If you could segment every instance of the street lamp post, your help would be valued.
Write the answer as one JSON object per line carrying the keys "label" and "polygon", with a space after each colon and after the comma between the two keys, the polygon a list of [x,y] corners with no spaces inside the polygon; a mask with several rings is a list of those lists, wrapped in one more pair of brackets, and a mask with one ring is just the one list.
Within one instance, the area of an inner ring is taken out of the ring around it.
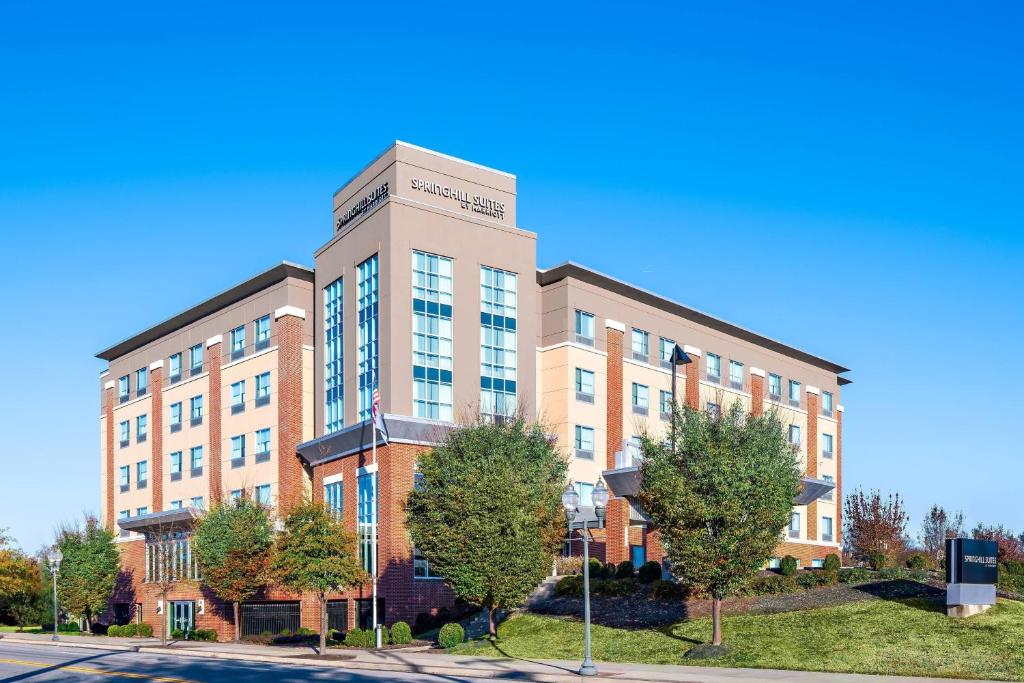
{"label": "street lamp post", "polygon": [[[670,357],[672,410],[675,411],[677,396],[676,387],[677,383],[676,370],[677,366],[688,364],[693,361],[678,344],[675,344]],[[673,452],[675,445],[675,421],[671,421],[670,437],[670,441]]]}
{"label": "street lamp post", "polygon": [[603,481],[599,480],[592,492],[592,499],[594,507],[595,519],[577,519],[580,497],[571,481],[562,496],[562,503],[566,513],[570,541],[574,531],[580,530],[583,542],[584,557],[583,555],[585,643],[584,659],[578,672],[579,676],[593,676],[597,674],[597,669],[591,658],[591,628],[589,582],[589,538],[591,529],[604,528],[606,509],[609,495]]}
{"label": "street lamp post", "polygon": [[58,641],[58,609],[57,586],[57,576],[63,556],[58,546],[53,551],[48,557],[49,565],[53,579],[54,626],[52,638],[53,641]]}

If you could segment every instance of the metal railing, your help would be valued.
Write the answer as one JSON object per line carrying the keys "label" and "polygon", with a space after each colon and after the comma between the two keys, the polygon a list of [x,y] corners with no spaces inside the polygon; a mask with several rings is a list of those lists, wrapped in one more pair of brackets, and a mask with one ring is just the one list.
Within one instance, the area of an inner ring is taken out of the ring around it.
{"label": "metal railing", "polygon": [[300,628],[300,603],[296,601],[242,603],[240,607],[240,628],[242,636],[257,635],[267,632],[277,634],[286,629],[293,632]]}

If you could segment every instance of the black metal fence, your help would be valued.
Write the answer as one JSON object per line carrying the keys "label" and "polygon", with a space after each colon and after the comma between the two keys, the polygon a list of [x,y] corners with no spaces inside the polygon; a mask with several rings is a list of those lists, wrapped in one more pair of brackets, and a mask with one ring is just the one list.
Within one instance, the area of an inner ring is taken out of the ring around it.
{"label": "black metal fence", "polygon": [[241,635],[258,635],[268,632],[275,635],[284,630],[295,631],[300,628],[300,603],[296,601],[279,601],[277,602],[264,602],[242,603],[240,607]]}
{"label": "black metal fence", "polygon": [[348,600],[329,600],[327,603],[328,627],[329,631],[338,631],[344,633],[348,631]]}
{"label": "black metal fence", "polygon": [[[357,627],[364,629],[372,628],[372,614],[373,602],[372,598],[356,599],[357,609]],[[385,610],[384,608],[385,602],[383,598],[378,597],[377,601],[378,623],[381,624],[385,623]]]}

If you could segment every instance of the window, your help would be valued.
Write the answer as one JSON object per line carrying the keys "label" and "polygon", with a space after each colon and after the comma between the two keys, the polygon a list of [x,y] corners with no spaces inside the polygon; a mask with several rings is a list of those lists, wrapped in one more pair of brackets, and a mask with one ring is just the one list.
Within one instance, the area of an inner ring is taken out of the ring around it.
{"label": "window", "polygon": [[202,344],[197,344],[189,349],[189,354],[190,374],[196,374],[202,371],[203,365],[203,349]]}
{"label": "window", "polygon": [[169,359],[169,376],[171,381],[176,381],[181,375],[181,369],[182,355],[180,352],[171,355]]}
{"label": "window", "polygon": [[712,402],[708,402],[706,405],[706,411],[707,415],[713,419],[718,420],[721,416],[721,407],[719,404]]}
{"label": "window", "polygon": [[437,572],[432,572],[428,560],[421,554],[417,548],[413,547],[414,571],[414,578],[419,579],[443,579]]}
{"label": "window", "polygon": [[736,361],[730,360],[729,369],[729,374],[730,386],[735,389],[742,389],[744,384],[744,374],[743,370],[744,364]]}
{"label": "window", "polygon": [[[196,559],[191,549],[189,534],[183,531],[173,531],[168,533],[148,535],[145,544],[145,565],[144,582],[155,582],[189,580],[198,581],[201,577]],[[141,603],[137,603],[137,609],[141,609]]]}
{"label": "window", "polygon": [[190,505],[192,507],[200,510],[204,509],[205,505],[203,496],[198,496],[191,498]]}
{"label": "window", "polygon": [[202,422],[203,414],[203,397],[201,394],[190,399],[190,418],[192,424],[198,424]]}
{"label": "window", "polygon": [[141,506],[136,509],[136,516],[142,516],[148,514],[149,511],[148,506]]}
{"label": "window", "polygon": [[595,380],[595,372],[579,368],[575,368],[575,388],[577,400],[582,400],[586,402],[593,403]]}
{"label": "window", "polygon": [[235,489],[230,492],[230,499],[232,502],[240,500],[243,496],[243,489]]}
{"label": "window", "polygon": [[645,331],[633,328],[632,333],[631,346],[633,358],[640,361],[647,362],[649,358],[649,334]]}
{"label": "window", "polygon": [[232,467],[237,467],[244,464],[245,452],[245,434],[233,436],[231,438],[231,451]]}
{"label": "window", "polygon": [[769,397],[775,400],[780,400],[782,395],[782,377],[776,374],[771,374],[770,372],[768,381]]}
{"label": "window", "polygon": [[336,519],[342,519],[343,509],[343,481],[335,481],[330,483],[325,483],[324,488],[324,503]]}
{"label": "window", "polygon": [[824,559],[811,559],[811,568],[823,568],[824,564]]}
{"label": "window", "polygon": [[707,353],[707,360],[706,379],[711,382],[718,383],[721,381],[721,356],[711,353]]}
{"label": "window", "polygon": [[452,371],[453,346],[452,333],[452,280],[453,264],[450,258],[417,251],[412,251],[413,339],[413,402],[414,416],[431,419],[449,421],[453,420]]}
{"label": "window", "polygon": [[255,405],[259,406],[268,404],[270,399],[270,372],[266,372],[258,375],[254,378],[255,386]]}
{"label": "window", "polygon": [[119,470],[120,486],[122,491],[125,491],[130,485],[130,469],[129,465],[119,466]]}
{"label": "window", "polygon": [[[821,500],[826,501],[833,501],[834,497],[834,488],[825,494],[821,496]],[[822,480],[827,482],[834,483],[834,478],[830,475],[822,475]]]}
{"label": "window", "polygon": [[120,441],[120,446],[123,447],[127,446],[130,440],[130,424],[128,420],[124,420],[119,423]]}
{"label": "window", "polygon": [[128,400],[130,391],[129,384],[130,380],[128,374],[119,378],[118,385],[119,401],[123,402]]}
{"label": "window", "polygon": [[831,417],[833,414],[833,396],[831,392],[826,391],[822,391],[821,395],[822,403],[822,414]]}
{"label": "window", "polygon": [[263,484],[255,487],[254,492],[254,497],[256,502],[267,507],[271,505],[271,484]]}
{"label": "window", "polygon": [[661,418],[666,420],[670,419],[673,409],[671,392],[662,390],[659,391],[659,411]]}
{"label": "window", "polygon": [[630,455],[631,463],[629,464],[639,464],[643,459],[641,440],[639,436],[634,435],[627,440],[627,449]]}
{"label": "window", "polygon": [[119,512],[119,519],[130,519],[130,510],[123,510]]}
{"label": "window", "polygon": [[136,417],[136,441],[141,442],[145,441],[147,437],[147,414],[143,414]]}
{"label": "window", "polygon": [[792,511],[789,526],[789,535],[792,537],[799,537],[801,524],[800,513]]}
{"label": "window", "polygon": [[631,396],[632,412],[638,414],[647,415],[649,406],[649,388],[645,385],[640,384],[633,382],[631,390]]}
{"label": "window", "polygon": [[517,400],[517,273],[481,266],[481,413],[486,416],[503,417],[514,415],[518,407]]}
{"label": "window", "polygon": [[[344,425],[343,394],[344,385],[343,380],[344,373],[343,354],[343,281],[340,277],[324,289],[324,322],[325,432],[330,433],[340,430]],[[260,399],[260,381],[257,377],[256,386],[256,398],[258,406]]]}
{"label": "window", "polygon": [[576,309],[575,312],[575,339],[577,343],[593,346],[595,341],[595,315]]}
{"label": "window", "polygon": [[173,510],[177,510],[182,508],[183,501],[179,499],[180,500],[174,500],[170,501],[170,505],[169,509]]}
{"label": "window", "polygon": [[176,431],[181,428],[182,418],[182,406],[181,402],[177,402],[170,405],[170,418],[169,422],[171,431]]}
{"label": "window", "polygon": [[773,570],[777,570],[781,568],[781,562],[780,558],[776,557],[769,558],[768,568]]}
{"label": "window", "polygon": [[144,488],[148,481],[148,461],[144,460],[136,463],[136,488]]}
{"label": "window", "polygon": [[240,412],[244,410],[245,398],[245,381],[243,380],[231,384],[231,403],[232,413]]}
{"label": "window", "polygon": [[264,428],[255,431],[255,456],[256,462],[263,462],[269,459],[270,451],[270,446],[271,432],[270,428]]}
{"label": "window", "polygon": [[576,457],[586,459],[593,459],[594,455],[594,428],[581,425],[575,425],[575,440],[574,444]]}
{"label": "window", "polygon": [[377,536],[376,511],[376,472],[368,472],[358,476],[357,490],[358,496],[357,519],[357,532],[359,552],[363,570],[371,574],[375,573],[373,565]]}
{"label": "window", "polygon": [[789,442],[792,446],[799,447],[801,440],[801,429],[799,425],[794,425],[790,424],[789,427]]}
{"label": "window", "polygon": [[148,372],[147,368],[142,368],[136,371],[136,395],[139,396],[146,394],[148,387]]}
{"label": "window", "polygon": [[579,496],[579,506],[593,507],[593,502],[592,495],[594,488],[594,484],[589,483],[577,482],[576,485],[577,492]]}
{"label": "window", "polygon": [[200,445],[190,448],[190,465],[193,475],[201,473],[203,465],[203,446]]}
{"label": "window", "polygon": [[832,517],[824,516],[821,519],[822,524],[821,528],[822,540],[831,542],[833,538],[833,521]]}
{"label": "window", "polygon": [[172,475],[181,473],[182,465],[182,451],[177,451],[170,454],[170,472]]}
{"label": "window", "polygon": [[266,315],[258,319],[254,322],[254,341],[256,350],[260,350],[269,346],[270,340],[270,316]]}
{"label": "window", "polygon": [[230,333],[231,355],[232,359],[238,358],[244,355],[246,338],[245,329],[245,325],[234,328]]}
{"label": "window", "polygon": [[825,433],[826,434],[822,434],[822,455],[826,458],[833,458],[833,435]]}
{"label": "window", "polygon": [[791,405],[798,406],[800,405],[800,382],[791,379],[788,386],[789,390],[789,401]]}
{"label": "window", "polygon": [[378,277],[378,255],[374,255],[357,266],[357,369],[358,391],[358,421],[370,420],[372,404],[372,393],[377,379],[378,357]]}

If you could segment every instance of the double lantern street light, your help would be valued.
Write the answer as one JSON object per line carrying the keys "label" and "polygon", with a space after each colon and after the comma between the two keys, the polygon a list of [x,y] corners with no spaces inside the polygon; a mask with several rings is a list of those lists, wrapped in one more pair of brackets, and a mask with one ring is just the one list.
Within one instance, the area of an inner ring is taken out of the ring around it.
{"label": "double lantern street light", "polygon": [[593,517],[580,515],[579,505],[581,497],[571,481],[562,495],[562,504],[566,514],[570,541],[575,531],[580,530],[583,543],[583,580],[585,635],[585,650],[583,662],[577,674],[583,676],[593,676],[598,673],[591,658],[591,637],[589,579],[589,551],[590,529],[604,529],[609,492],[600,479],[592,492]]}
{"label": "double lantern street light", "polygon": [[57,586],[57,577],[63,557],[63,555],[58,546],[47,557],[53,580],[54,623],[52,641],[59,641],[58,632],[58,609]]}

